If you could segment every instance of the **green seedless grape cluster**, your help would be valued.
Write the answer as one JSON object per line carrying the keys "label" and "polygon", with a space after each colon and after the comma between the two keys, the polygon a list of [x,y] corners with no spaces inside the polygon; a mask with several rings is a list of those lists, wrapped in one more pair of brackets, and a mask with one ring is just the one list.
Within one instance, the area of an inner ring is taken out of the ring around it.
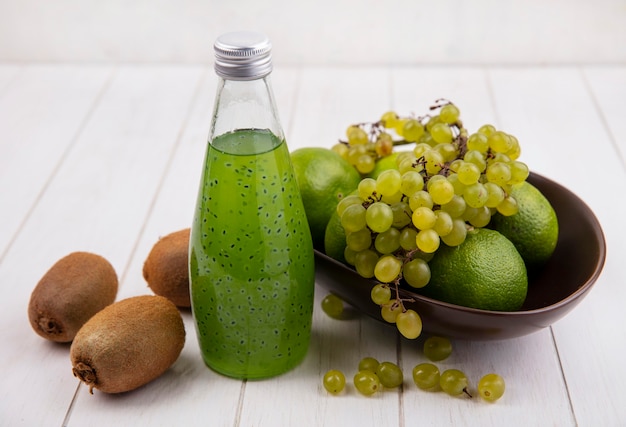
{"label": "green seedless grape cluster", "polygon": [[[381,307],[381,314],[384,319],[397,325],[400,332],[407,338],[415,338],[421,333],[421,321],[417,313],[405,309],[398,293],[398,286],[405,283],[414,289],[426,286],[431,278],[428,263],[441,245],[458,246],[464,242],[469,230],[487,226],[496,212],[506,216],[515,214],[518,209],[516,200],[511,196],[511,190],[529,177],[528,165],[518,160],[521,150],[517,138],[487,123],[470,135],[461,122],[459,110],[452,102],[441,100],[430,109],[430,114],[419,117],[400,117],[394,112],[386,112],[378,122],[351,125],[346,132],[347,140],[338,142],[333,149],[349,161],[363,176],[356,193],[342,199],[336,207],[346,234],[345,260],[363,277],[376,279],[380,284],[372,289],[372,300]],[[367,177],[374,169],[377,162],[393,153],[395,147],[412,143],[412,150],[396,152],[396,168],[386,169],[375,177]]]}

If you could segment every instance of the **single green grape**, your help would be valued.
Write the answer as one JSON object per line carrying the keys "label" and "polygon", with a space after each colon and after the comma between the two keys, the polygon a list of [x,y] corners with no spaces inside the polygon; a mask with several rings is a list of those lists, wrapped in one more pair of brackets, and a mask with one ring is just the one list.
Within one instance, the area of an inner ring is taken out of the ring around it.
{"label": "single green grape", "polygon": [[[401,232],[395,227],[392,227],[387,230],[378,234],[375,238],[374,243],[375,249],[380,253],[384,255],[394,253],[400,246],[400,236]],[[371,242],[371,236],[370,238],[370,244]]]}
{"label": "single green grape", "polygon": [[404,201],[400,201],[395,203],[391,204],[391,208],[393,213],[393,220],[392,227],[398,230],[400,230],[411,222],[411,213],[410,208],[408,203]]}
{"label": "single green grape", "polygon": [[347,155],[349,149],[347,145],[343,143],[337,143],[331,147],[331,150],[335,152],[345,159],[346,159]]}
{"label": "single green grape", "polygon": [[445,337],[435,336],[431,336],[425,340],[423,348],[424,355],[431,361],[440,361],[444,360],[449,357],[452,352],[452,344],[450,340]]}
{"label": "single green grape", "polygon": [[420,207],[426,207],[432,209],[434,205],[431,195],[427,191],[421,190],[412,194],[409,198],[409,208],[413,211]]}
{"label": "single green grape", "polygon": [[375,373],[378,377],[382,385],[387,388],[396,388],[403,384],[403,372],[399,366],[391,362],[386,361],[381,363],[380,363],[376,369]]}
{"label": "single green grape", "polygon": [[335,318],[339,318],[342,316],[344,308],[343,301],[337,296],[333,294],[329,294],[322,300],[321,305],[322,310],[330,317]]}
{"label": "single green grape", "polygon": [[402,308],[396,299],[392,299],[387,303],[382,305],[381,310],[381,317],[389,323],[395,323],[398,315],[402,312]]}
{"label": "single green grape", "polygon": [[424,186],[424,181],[422,176],[419,172],[412,170],[402,173],[401,184],[401,189],[402,193],[409,197],[416,192],[422,190]]}
{"label": "single green grape", "polygon": [[452,183],[448,181],[448,179],[444,178],[432,183],[428,190],[432,198],[434,203],[440,205],[445,204],[451,201],[455,194],[455,189]]}
{"label": "single green grape", "polygon": [[415,258],[405,264],[403,268],[403,277],[407,283],[411,286],[415,288],[421,288],[427,285],[430,280],[431,276],[430,268],[428,264],[425,260],[419,258]]}
{"label": "single green grape", "polygon": [[515,214],[519,211],[519,207],[517,202],[515,198],[511,196],[506,196],[503,200],[496,208],[499,213],[505,216],[510,216]]}
{"label": "single green grape", "polygon": [[410,339],[414,339],[418,337],[421,333],[422,329],[422,322],[420,317],[417,312],[411,309],[408,309],[403,312],[399,313],[396,317],[396,325],[398,330],[405,338]]}
{"label": "single green grape", "polygon": [[490,124],[485,124],[478,129],[478,132],[488,137],[495,132],[496,132],[496,127]]}
{"label": "single green grape", "polygon": [[360,127],[355,125],[351,125],[346,131],[347,140],[350,145],[359,145],[366,144],[369,140],[368,136],[366,131]]}
{"label": "single green grape", "polygon": [[370,278],[374,277],[374,273],[375,267],[378,261],[379,256],[375,251],[370,249],[367,249],[356,253],[354,260],[354,266],[358,274],[362,277],[366,278]]}
{"label": "single green grape", "polygon": [[393,211],[387,203],[381,202],[376,202],[368,206],[365,216],[367,226],[374,232],[381,233],[389,229],[393,223]]}
{"label": "single green grape", "polygon": [[467,142],[467,146],[468,150],[474,150],[478,151],[482,153],[486,153],[489,148],[488,136],[483,133],[475,133],[470,135]]}
{"label": "single green grape", "polygon": [[460,112],[458,108],[453,104],[447,104],[440,109],[439,115],[441,122],[445,123],[450,124],[457,122],[460,116]]}
{"label": "single green grape", "polygon": [[410,171],[414,171],[418,172],[422,170],[423,168],[421,163],[417,162],[418,157],[409,155],[404,156],[399,156],[395,159],[399,170],[402,174],[406,173]]}
{"label": "single green grape", "polygon": [[424,206],[420,206],[412,212],[412,223],[417,229],[422,230],[431,229],[435,224],[436,220],[436,216],[432,209]]}
{"label": "single green grape", "polygon": [[447,212],[441,209],[435,211],[436,216],[437,218],[435,224],[433,228],[439,236],[444,236],[448,234],[452,231],[453,227],[453,219],[451,215]]}
{"label": "single green grape", "polygon": [[411,227],[405,227],[400,233],[400,240],[399,238],[400,245],[404,250],[409,251],[417,249],[416,237],[418,231]]}
{"label": "single green grape", "polygon": [[464,161],[459,167],[457,171],[458,178],[461,183],[465,185],[470,185],[476,183],[479,179],[481,175],[481,171],[477,165],[468,161]]}
{"label": "single green grape", "polygon": [[346,232],[347,233],[361,230],[367,226],[366,217],[366,209],[360,204],[351,204],[344,209],[342,214],[340,218],[341,224]]}
{"label": "single green grape", "polygon": [[380,157],[385,157],[393,153],[393,138],[389,133],[385,132],[381,132],[377,138],[374,146],[376,154]]}
{"label": "single green grape", "polygon": [[438,249],[440,245],[441,239],[435,230],[431,229],[420,230],[416,236],[416,243],[418,248],[422,251],[428,253],[434,253]]}
{"label": "single green grape", "polygon": [[452,142],[454,137],[452,131],[452,130],[448,124],[440,122],[433,125],[430,130],[430,133],[433,139],[438,143],[448,143]]}
{"label": "single green grape", "polygon": [[499,375],[494,373],[489,373],[491,374],[487,374],[480,379],[477,386],[477,390],[480,396],[485,400],[490,402],[494,402],[503,396],[505,389],[505,383],[503,378]]}
{"label": "single green grape", "polygon": [[492,182],[487,182],[483,185],[487,191],[488,195],[485,205],[490,208],[496,208],[504,199],[506,195],[502,187]]}
{"label": "single green grape", "polygon": [[513,146],[512,140],[508,136],[507,134],[501,131],[496,131],[488,136],[489,145],[492,151],[499,153],[505,153],[509,151]]}
{"label": "single green grape", "polygon": [[463,194],[463,196],[468,206],[476,208],[484,206],[488,198],[488,193],[483,184],[479,182],[475,183],[467,186]]}
{"label": "single green grape", "polygon": [[392,169],[387,169],[382,172],[376,179],[377,183],[377,192],[382,195],[393,195],[399,192],[401,188],[401,174],[398,170]]}
{"label": "single green grape", "polygon": [[387,128],[394,128],[396,124],[396,123],[399,119],[398,115],[395,112],[391,111],[386,111],[381,117],[381,123],[382,121],[384,127]]}
{"label": "single green grape", "polygon": [[369,198],[373,196],[376,190],[376,181],[372,178],[363,178],[359,183],[357,188],[358,192],[358,196],[363,200],[367,200]]}
{"label": "single green grape", "polygon": [[375,167],[376,162],[374,157],[367,153],[359,156],[356,161],[354,165],[360,174],[367,174],[373,171]]}
{"label": "single green grape", "polygon": [[389,286],[385,284],[376,284],[372,289],[370,293],[371,298],[374,303],[378,305],[382,305],[388,303],[391,298],[391,290]]}
{"label": "single green grape", "polygon": [[344,257],[346,261],[349,265],[354,266],[356,262],[356,255],[359,253],[354,251],[347,246],[344,250]]}
{"label": "single green grape", "polygon": [[433,364],[429,363],[420,363],[413,368],[412,374],[414,382],[419,389],[425,390],[429,390],[433,389],[439,385],[440,377],[440,372],[437,366]]}
{"label": "single green grape", "polygon": [[367,371],[375,372],[379,364],[379,362],[376,358],[368,356],[361,359],[358,365],[358,371],[369,370]]}
{"label": "single green grape", "polygon": [[463,393],[464,393],[471,397],[468,391],[468,379],[466,375],[461,371],[456,369],[450,369],[443,371],[440,375],[440,379],[439,384],[442,390],[448,394],[452,396],[458,396]]}
{"label": "single green grape", "polygon": [[463,197],[459,195],[455,195],[449,202],[441,206],[441,210],[448,213],[453,219],[461,216],[465,212],[467,205]]}
{"label": "single green grape", "polygon": [[487,166],[485,174],[487,180],[501,186],[506,185],[510,181],[512,176],[510,167],[508,163],[500,162],[494,162]]}
{"label": "single green grape", "polygon": [[356,252],[359,252],[366,249],[370,248],[372,242],[372,238],[370,230],[364,227],[363,229],[356,231],[348,233],[346,237],[346,243],[349,248]]}
{"label": "single green grape", "polygon": [[360,370],[354,375],[353,380],[356,389],[362,394],[366,396],[371,396],[377,392],[380,388],[381,384],[379,379],[375,373],[369,370]]}
{"label": "single green grape", "polygon": [[422,124],[418,120],[414,119],[408,119],[404,124],[402,132],[405,140],[411,142],[415,142],[419,140],[424,133],[424,128]]}
{"label": "single green grape", "polygon": [[335,395],[341,393],[345,387],[345,383],[346,383],[344,374],[338,370],[333,369],[328,371],[327,371],[323,378],[323,385],[326,390],[330,393]]}
{"label": "single green grape", "polygon": [[394,281],[398,277],[402,270],[402,261],[393,255],[384,255],[379,258],[375,266],[374,271],[374,275],[377,280],[384,283],[389,283]]}
{"label": "single green grape", "polygon": [[528,178],[529,174],[529,168],[525,163],[515,160],[509,164],[510,168],[511,174],[510,184],[515,185],[524,182]]}
{"label": "single green grape", "polygon": [[[423,156],[425,163],[426,161],[425,168],[429,175],[437,175],[441,170],[445,161],[443,155],[437,150],[432,149],[425,152]],[[442,126],[447,126],[446,124]]]}
{"label": "single green grape", "polygon": [[433,148],[437,151],[442,155],[445,162],[450,162],[454,160],[458,157],[459,153],[455,144],[451,143],[442,143],[437,145]]}
{"label": "single green grape", "polygon": [[492,214],[490,208],[486,206],[477,209],[477,213],[468,221],[473,226],[477,228],[482,228],[488,225],[491,219]]}

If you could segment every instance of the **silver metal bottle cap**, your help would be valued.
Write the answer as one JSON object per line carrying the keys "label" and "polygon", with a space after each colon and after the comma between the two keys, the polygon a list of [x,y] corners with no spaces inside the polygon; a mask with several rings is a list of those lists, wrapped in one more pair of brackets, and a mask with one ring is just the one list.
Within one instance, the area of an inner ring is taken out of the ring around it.
{"label": "silver metal bottle cap", "polygon": [[271,50],[271,43],[268,37],[260,33],[245,31],[237,31],[224,34],[218,37],[214,44],[215,58],[215,70],[218,75],[223,78],[233,80],[252,80],[265,77],[272,71]]}

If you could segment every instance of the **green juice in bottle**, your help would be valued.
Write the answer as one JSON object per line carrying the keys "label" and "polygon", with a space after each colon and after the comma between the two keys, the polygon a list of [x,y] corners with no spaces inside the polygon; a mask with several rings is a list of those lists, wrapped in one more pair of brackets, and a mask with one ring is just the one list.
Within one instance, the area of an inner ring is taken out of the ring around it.
{"label": "green juice in bottle", "polygon": [[[221,37],[216,44],[216,69],[220,78],[214,115],[190,238],[189,265],[192,310],[203,359],[210,368],[225,375],[237,378],[258,379],[279,375],[296,366],[305,356],[309,347],[313,302],[314,280],[314,261],[312,240],[299,190],[295,179],[288,149],[278,122],[268,78],[271,65],[259,65],[259,44],[270,44],[264,37],[251,33],[232,33]],[[240,52],[236,56],[239,62],[230,67],[218,68],[230,58],[224,58],[228,53],[217,49],[219,44],[246,50],[256,43],[248,70],[234,78],[233,68],[241,67]]]}

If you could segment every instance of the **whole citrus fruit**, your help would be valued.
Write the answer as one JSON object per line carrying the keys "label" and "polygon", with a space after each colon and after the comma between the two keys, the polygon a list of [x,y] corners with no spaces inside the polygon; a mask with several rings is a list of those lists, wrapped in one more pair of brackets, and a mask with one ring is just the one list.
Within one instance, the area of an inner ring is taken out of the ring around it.
{"label": "whole citrus fruit", "polygon": [[419,289],[420,294],[442,301],[463,306],[486,310],[505,311],[514,311],[521,307],[526,297],[528,282],[526,267],[515,247],[509,240],[497,231],[483,228],[468,232],[466,240],[459,246],[453,247],[442,245],[429,263],[431,271],[431,281],[424,287]]}
{"label": "whole citrus fruit", "polygon": [[331,216],[326,228],[324,238],[324,253],[330,257],[341,262],[346,263],[345,256],[344,256],[346,245],[346,234],[341,222],[340,217],[336,211]]}
{"label": "whole citrus fruit", "polygon": [[295,150],[291,153],[291,157],[296,179],[299,187],[315,248],[323,250],[325,230],[332,214],[336,209],[337,204],[343,197],[356,189],[361,179],[358,171],[337,153],[329,149],[318,147],[307,147]]}
{"label": "whole citrus fruit", "polygon": [[527,181],[512,190],[511,195],[517,201],[519,210],[516,214],[509,216],[504,216],[498,213],[493,216],[489,227],[500,232],[513,243],[524,260],[528,269],[531,274],[535,272],[550,258],[556,247],[559,231],[557,216],[551,204],[539,190]]}

